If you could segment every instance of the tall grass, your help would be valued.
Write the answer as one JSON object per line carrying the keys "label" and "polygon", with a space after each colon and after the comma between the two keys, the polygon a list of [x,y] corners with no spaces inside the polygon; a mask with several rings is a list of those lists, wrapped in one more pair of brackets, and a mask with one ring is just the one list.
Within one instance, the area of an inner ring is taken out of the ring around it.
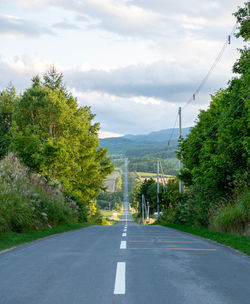
{"label": "tall grass", "polygon": [[50,186],[40,175],[31,175],[27,167],[21,164],[17,157],[10,152],[4,159],[0,161],[0,232],[8,232],[6,231],[21,232],[55,226],[61,224],[70,224],[77,223],[78,219],[79,208],[74,201],[66,198],[63,194],[63,188],[55,181]]}
{"label": "tall grass", "polygon": [[250,195],[249,190],[246,189],[244,192],[238,195],[237,199],[233,200],[229,203],[220,207],[215,211],[210,220],[210,227],[213,229],[224,232],[240,233],[241,234],[247,231],[250,227]]}

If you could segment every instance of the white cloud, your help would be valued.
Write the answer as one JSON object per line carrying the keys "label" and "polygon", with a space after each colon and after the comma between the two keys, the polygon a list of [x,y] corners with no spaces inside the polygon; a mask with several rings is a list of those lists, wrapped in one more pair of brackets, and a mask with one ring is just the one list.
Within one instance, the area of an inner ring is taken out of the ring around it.
{"label": "white cloud", "polygon": [[[179,106],[186,102],[200,83],[210,67],[231,30],[235,21],[232,15],[238,5],[242,5],[245,0],[213,0],[209,1],[193,0],[71,0],[14,0],[1,2],[0,30],[1,40],[0,69],[0,89],[5,88],[11,79],[18,91],[22,91],[29,86],[31,77],[38,73],[43,74],[52,63],[65,73],[66,85],[79,95],[79,103],[90,105],[102,127],[102,132],[133,133],[143,133],[165,128],[172,127]],[[209,101],[209,93],[214,93],[216,89],[224,86],[231,77],[231,68],[236,56],[236,48],[242,45],[233,39],[211,77],[194,103],[187,108],[183,116],[184,126],[191,125],[200,107],[205,107]],[[26,39],[31,37],[40,39]]]}
{"label": "white cloud", "polygon": [[104,138],[119,137],[123,136],[124,134],[112,132],[103,131],[99,131],[99,138],[103,139]]}
{"label": "white cloud", "polygon": [[[24,56],[18,57],[18,56],[11,60],[0,60],[0,90],[4,90],[11,81],[15,87],[19,91],[24,91],[24,89],[30,86],[31,80],[32,77],[38,74],[41,75],[47,71],[52,64],[51,62],[42,60],[37,57],[33,57],[26,55],[22,55]],[[61,67],[57,64],[55,64],[56,68],[60,71]]]}
{"label": "white cloud", "polygon": [[0,15],[0,35],[7,35],[13,37],[17,35],[33,37],[38,37],[44,35],[54,35],[54,33],[47,27],[40,25],[37,23],[32,21],[26,20],[24,20],[16,16],[10,15]]}
{"label": "white cloud", "polygon": [[[207,66],[202,66],[202,63],[198,64],[183,62],[169,62],[159,61],[148,65],[144,64],[127,66],[108,71],[92,69],[85,71],[79,71],[75,69],[70,71],[65,71],[65,78],[69,87],[74,88],[80,92],[98,92],[101,94],[107,94],[134,100],[134,102],[145,104],[158,104],[164,101],[174,103],[185,103],[198,86],[208,70]],[[203,93],[207,93],[211,92],[211,88],[219,88],[224,85],[228,81],[228,77],[224,77],[224,67],[218,70],[209,80],[209,86],[203,88]],[[201,103],[207,103],[207,99],[196,99]]]}
{"label": "white cloud", "polygon": [[44,0],[16,0],[17,4],[27,7],[44,7],[48,6],[62,8],[73,11],[82,16],[84,21],[86,21],[88,17],[99,20],[99,26],[115,32],[126,34],[124,35],[133,34],[142,31],[148,30],[155,26],[156,23],[162,18],[161,14],[147,10],[140,6],[134,5],[131,1],[109,0],[74,0],[70,1],[66,0],[50,0],[52,1]]}
{"label": "white cloud", "polygon": [[[91,106],[92,111],[96,114],[96,121],[101,122],[102,129],[109,132],[115,132],[119,134],[127,134],[129,133],[134,134],[146,133],[154,131],[173,127],[178,110],[179,105],[166,102],[162,102],[158,104],[149,103],[145,104],[136,102],[133,98],[126,98],[107,95],[109,94],[101,94],[97,92],[85,93],[73,91],[73,95],[78,97],[78,101],[81,106],[86,105]],[[204,108],[207,106],[201,106],[196,104],[192,104],[183,111],[183,126],[186,127],[192,125],[200,108]]]}

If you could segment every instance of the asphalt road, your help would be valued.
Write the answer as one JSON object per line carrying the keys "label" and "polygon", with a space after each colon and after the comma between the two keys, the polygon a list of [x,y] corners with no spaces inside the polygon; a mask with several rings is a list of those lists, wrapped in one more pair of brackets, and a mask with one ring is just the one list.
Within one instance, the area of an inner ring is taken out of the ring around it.
{"label": "asphalt road", "polygon": [[[250,304],[250,258],[228,248],[207,240],[165,227],[136,225],[132,220],[131,216],[125,210],[119,224],[114,226],[94,226],[62,234],[30,243],[0,254],[0,304],[119,304],[153,304]],[[123,207],[128,208],[127,196]]]}

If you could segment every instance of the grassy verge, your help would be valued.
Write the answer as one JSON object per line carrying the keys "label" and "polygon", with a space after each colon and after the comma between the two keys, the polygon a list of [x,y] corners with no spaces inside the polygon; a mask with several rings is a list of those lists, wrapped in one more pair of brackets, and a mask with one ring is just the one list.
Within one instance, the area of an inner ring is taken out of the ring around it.
{"label": "grassy verge", "polygon": [[137,213],[133,213],[132,215],[131,213],[133,220],[137,223],[138,223],[137,220],[138,220]]}
{"label": "grassy verge", "polygon": [[86,227],[91,225],[93,224],[87,223],[77,223],[79,224],[65,225],[61,225],[53,228],[49,228],[41,230],[18,233],[13,232],[5,233],[0,235],[0,251],[9,248],[25,243],[29,242],[45,237],[55,234],[56,234],[73,230]]}
{"label": "grassy verge", "polygon": [[233,234],[220,232],[216,231],[188,226],[176,224],[172,224],[163,222],[159,222],[160,225],[172,228],[186,232],[206,238],[213,240],[217,242],[231,247],[235,249],[248,255],[250,255],[250,238],[245,236],[241,236]]}

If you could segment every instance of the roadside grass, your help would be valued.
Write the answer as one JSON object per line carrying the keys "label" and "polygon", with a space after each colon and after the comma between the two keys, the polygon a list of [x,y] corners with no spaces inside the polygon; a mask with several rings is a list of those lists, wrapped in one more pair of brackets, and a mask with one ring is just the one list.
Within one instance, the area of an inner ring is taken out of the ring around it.
{"label": "roadside grass", "polygon": [[92,223],[76,223],[78,224],[64,225],[60,225],[56,227],[33,231],[25,232],[21,233],[11,232],[0,234],[0,251],[6,249],[19,245],[33,241],[42,238],[55,234],[57,234],[65,232],[82,228],[87,227],[91,225],[95,225]]}
{"label": "roadside grass", "polygon": [[138,222],[137,223],[138,218],[137,213],[132,213],[134,214],[131,214],[133,219],[137,224]]}
{"label": "roadside grass", "polygon": [[186,232],[206,238],[217,242],[231,247],[237,250],[250,256],[250,238],[246,236],[242,236],[229,233],[220,232],[206,229],[202,228],[198,228],[190,226],[182,225],[178,224],[174,224],[163,222],[160,221],[158,224],[168,227]]}
{"label": "roadside grass", "polygon": [[113,215],[113,211],[111,210],[112,211],[106,210],[101,210],[102,215],[105,217],[109,217]]}
{"label": "roadside grass", "polygon": [[[117,211],[102,210],[101,208],[100,212],[101,211],[103,218],[103,225],[116,225],[119,221],[121,213]],[[117,217],[113,218],[110,217],[112,216],[114,212],[117,213]]]}

